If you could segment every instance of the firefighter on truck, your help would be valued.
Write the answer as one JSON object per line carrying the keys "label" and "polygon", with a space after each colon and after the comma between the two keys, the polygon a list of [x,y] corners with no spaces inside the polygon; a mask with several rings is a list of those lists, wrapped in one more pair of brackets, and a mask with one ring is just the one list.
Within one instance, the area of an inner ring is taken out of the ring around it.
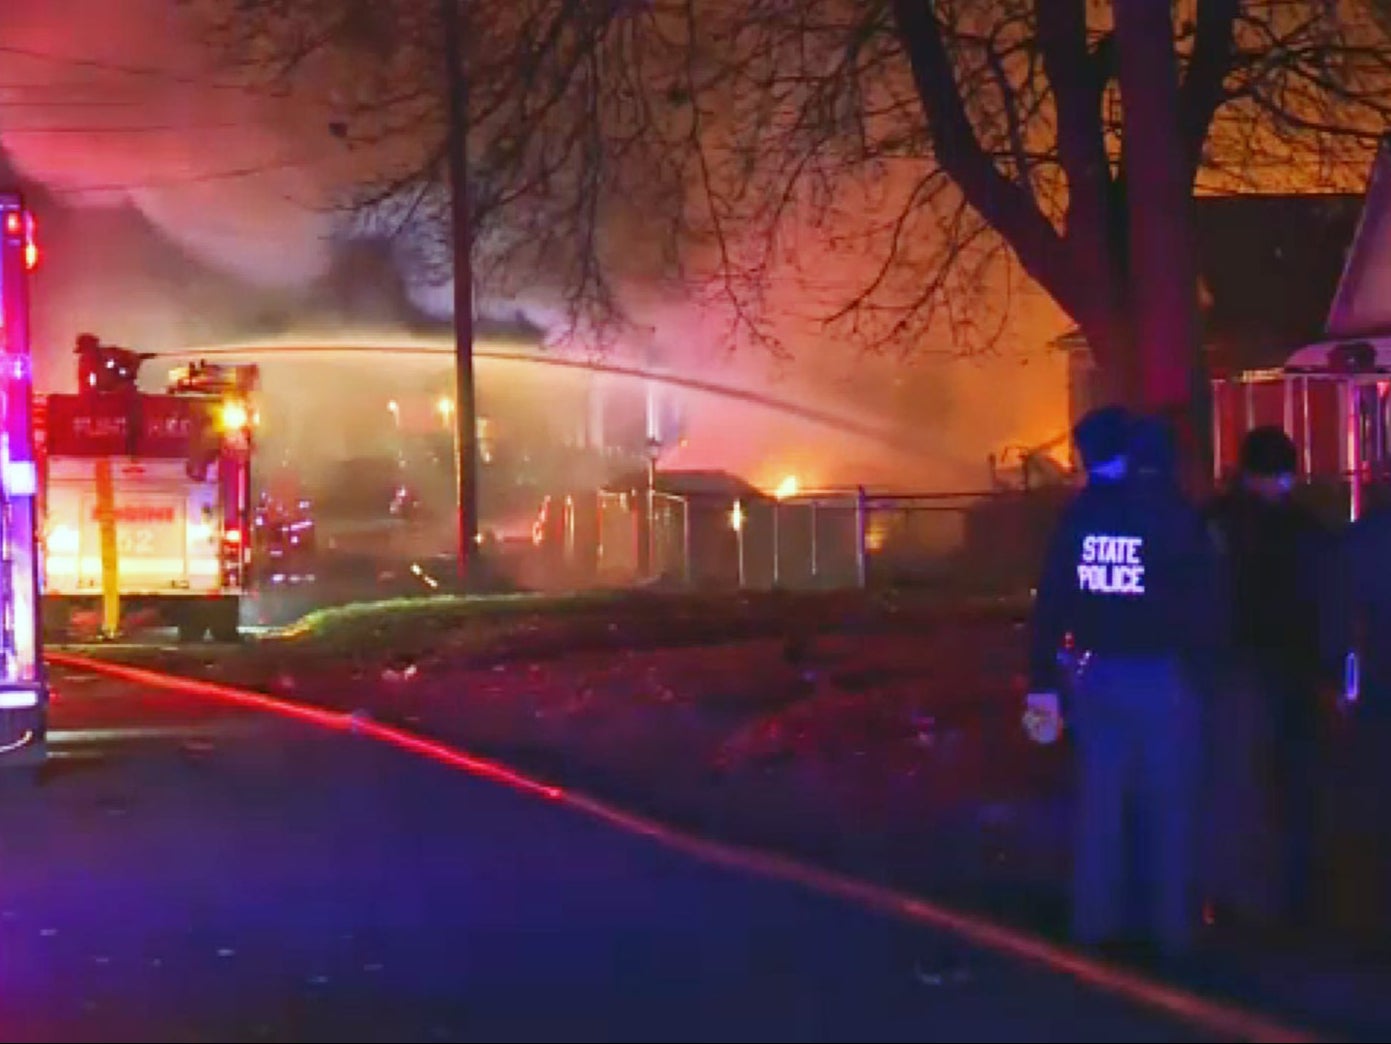
{"label": "firefighter on truck", "polygon": [[195,365],[175,370],[163,395],[141,392],[136,383],[142,364],[154,356],[102,343],[95,335],[81,334],[76,343],[79,393],[48,395],[43,403],[44,435],[40,466],[44,516],[45,627],[56,633],[96,632],[107,638],[144,622],[176,626],[183,641],[199,640],[210,631],[216,640],[235,641],[248,568],[251,496],[252,396],[259,380],[256,367]]}

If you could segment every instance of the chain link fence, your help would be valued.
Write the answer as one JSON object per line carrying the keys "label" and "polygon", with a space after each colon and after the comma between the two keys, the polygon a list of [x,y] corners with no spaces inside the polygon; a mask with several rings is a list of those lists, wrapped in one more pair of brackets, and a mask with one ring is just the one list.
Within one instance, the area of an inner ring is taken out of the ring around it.
{"label": "chain link fence", "polygon": [[[593,581],[605,587],[649,583],[712,589],[776,589],[799,590],[951,583],[987,591],[1031,586],[1043,554],[1044,544],[1068,491],[1064,486],[1031,490],[916,494],[876,494],[863,489],[819,491],[782,498],[680,496],[660,491],[602,492],[597,499],[597,544],[593,556]],[[571,559],[583,553],[570,527],[564,555]]]}

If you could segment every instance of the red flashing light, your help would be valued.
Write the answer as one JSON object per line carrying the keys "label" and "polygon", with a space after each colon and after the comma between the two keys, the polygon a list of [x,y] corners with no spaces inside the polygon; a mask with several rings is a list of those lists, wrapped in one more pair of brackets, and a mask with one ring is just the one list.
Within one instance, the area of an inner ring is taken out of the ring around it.
{"label": "red flashing light", "polygon": [[5,222],[5,230],[7,235],[20,235],[23,231],[23,215],[18,210],[12,210],[7,212]]}
{"label": "red flashing light", "polygon": [[39,258],[39,252],[35,243],[30,241],[25,244],[24,251],[24,266],[27,271],[32,271],[37,267]]}
{"label": "red flashing light", "polygon": [[241,532],[239,528],[231,528],[226,531],[224,537],[225,541],[230,544],[240,544],[242,537]]}

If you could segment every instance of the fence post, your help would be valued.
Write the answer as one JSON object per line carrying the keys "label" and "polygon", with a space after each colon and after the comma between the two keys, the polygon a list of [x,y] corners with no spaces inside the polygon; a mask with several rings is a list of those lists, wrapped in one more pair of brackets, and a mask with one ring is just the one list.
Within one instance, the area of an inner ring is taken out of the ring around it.
{"label": "fence post", "polygon": [[576,553],[576,529],[574,500],[572,495],[567,495],[564,502],[564,553],[566,570],[573,570]]}
{"label": "fence post", "polygon": [[690,503],[689,496],[682,497],[683,513],[683,578],[686,586],[690,587],[692,580],[691,538],[690,517]]}
{"label": "fence post", "polygon": [[858,486],[856,494],[856,561],[857,583],[859,588],[864,589],[867,584],[867,515],[868,507],[866,489],[862,486]]}
{"label": "fence post", "polygon": [[774,500],[772,507],[772,588],[777,589],[780,584],[780,501]]}
{"label": "fence post", "polygon": [[1220,484],[1223,478],[1224,440],[1223,410],[1227,397],[1228,385],[1226,380],[1215,379],[1211,394],[1211,436],[1213,469],[1212,478],[1215,484]]}
{"label": "fence post", "polygon": [[595,550],[595,572],[596,578],[603,574],[605,567],[605,527],[607,516],[603,489],[596,495],[595,518],[596,531]]}
{"label": "fence post", "polygon": [[745,586],[746,579],[745,574],[745,556],[743,514],[741,501],[736,499],[733,510],[734,526],[736,533],[737,555],[737,572],[738,587],[742,590]]}
{"label": "fence post", "polygon": [[646,579],[652,579],[658,576],[658,570],[656,540],[656,503],[655,480],[655,464],[649,468],[648,487],[646,493],[646,540],[645,544],[646,560]]}

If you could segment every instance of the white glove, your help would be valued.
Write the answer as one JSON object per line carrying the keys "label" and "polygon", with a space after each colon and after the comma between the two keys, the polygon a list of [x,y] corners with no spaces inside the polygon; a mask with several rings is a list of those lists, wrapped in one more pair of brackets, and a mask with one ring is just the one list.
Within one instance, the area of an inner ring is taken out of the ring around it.
{"label": "white glove", "polygon": [[1026,708],[1022,721],[1024,729],[1033,742],[1043,745],[1048,745],[1057,741],[1061,734],[1063,726],[1059,695],[1055,692],[1037,692],[1026,695]]}

